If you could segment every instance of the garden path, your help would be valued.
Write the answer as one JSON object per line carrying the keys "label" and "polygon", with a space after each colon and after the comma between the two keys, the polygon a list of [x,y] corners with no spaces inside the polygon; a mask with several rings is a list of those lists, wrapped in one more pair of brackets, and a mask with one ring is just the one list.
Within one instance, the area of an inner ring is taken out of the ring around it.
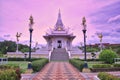
{"label": "garden path", "polygon": [[72,66],[69,62],[51,62],[48,64],[37,74],[36,75],[32,80],[86,80],[80,73],[77,69]]}

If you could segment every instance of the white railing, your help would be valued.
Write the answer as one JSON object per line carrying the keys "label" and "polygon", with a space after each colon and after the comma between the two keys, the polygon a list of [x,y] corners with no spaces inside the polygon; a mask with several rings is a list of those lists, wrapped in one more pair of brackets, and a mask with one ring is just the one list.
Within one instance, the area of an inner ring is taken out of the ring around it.
{"label": "white railing", "polygon": [[96,76],[94,76],[94,80],[101,80]]}
{"label": "white railing", "polygon": [[51,54],[53,50],[53,47],[49,52],[49,61],[50,63]]}
{"label": "white railing", "polygon": [[7,64],[8,62],[8,58],[0,58],[0,64]]}
{"label": "white railing", "polygon": [[120,64],[120,58],[114,58],[115,65],[116,64]]}
{"label": "white railing", "polygon": [[68,52],[69,58],[71,58],[71,54],[69,50],[68,50],[66,46],[65,50]]}

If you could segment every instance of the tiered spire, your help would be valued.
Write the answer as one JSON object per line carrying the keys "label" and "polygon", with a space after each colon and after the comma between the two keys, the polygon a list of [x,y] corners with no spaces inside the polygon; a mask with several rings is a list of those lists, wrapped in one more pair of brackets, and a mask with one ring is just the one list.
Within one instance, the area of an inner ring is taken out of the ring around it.
{"label": "tiered spire", "polygon": [[64,26],[62,22],[60,10],[59,8],[58,18],[55,26],[55,30],[64,30]]}

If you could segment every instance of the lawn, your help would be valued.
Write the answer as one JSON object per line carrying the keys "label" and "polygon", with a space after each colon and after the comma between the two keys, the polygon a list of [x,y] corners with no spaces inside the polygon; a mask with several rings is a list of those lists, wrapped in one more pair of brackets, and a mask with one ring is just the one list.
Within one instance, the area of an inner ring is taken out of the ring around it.
{"label": "lawn", "polygon": [[28,65],[28,62],[26,61],[8,61],[8,64],[12,64],[19,65],[21,69],[22,69],[26,70]]}

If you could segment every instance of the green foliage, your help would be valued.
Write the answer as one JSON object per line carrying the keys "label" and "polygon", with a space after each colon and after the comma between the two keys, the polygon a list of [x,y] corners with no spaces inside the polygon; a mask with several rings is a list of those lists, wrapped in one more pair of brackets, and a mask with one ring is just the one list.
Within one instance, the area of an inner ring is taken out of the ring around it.
{"label": "green foliage", "polygon": [[120,55],[120,48],[118,49],[117,49],[116,53]]}
{"label": "green foliage", "polygon": [[0,52],[0,57],[3,57],[3,55],[1,51]]}
{"label": "green foliage", "polygon": [[20,80],[21,76],[21,74],[19,66],[13,64],[11,65],[5,64],[7,65],[0,65],[0,80]]}
{"label": "green foliage", "polygon": [[110,68],[112,66],[109,64],[96,64],[92,65],[92,68]]}
{"label": "green foliage", "polygon": [[0,69],[3,69],[1,70],[6,69],[12,69],[10,68],[14,69],[19,68],[19,65],[13,64],[7,64],[3,65],[0,65]]}
{"label": "green foliage", "polygon": [[98,75],[98,76],[100,79],[101,80],[120,80],[120,78],[117,78],[117,77],[110,74],[104,72],[100,72]]}
{"label": "green foliage", "polygon": [[32,68],[34,72],[38,72],[40,70],[48,63],[48,59],[44,58],[43,58],[39,60],[37,60],[32,62]]}
{"label": "green foliage", "polygon": [[4,54],[8,53],[7,52],[7,51],[12,52],[16,51],[16,43],[11,41],[3,41],[5,42],[0,42],[0,51]]}
{"label": "green foliage", "polygon": [[77,59],[73,58],[75,59],[70,59],[69,62],[79,70],[82,71],[84,63],[84,62],[79,59]]}
{"label": "green foliage", "polygon": [[29,52],[29,48],[22,48],[21,51],[22,53]]}
{"label": "green foliage", "polygon": [[8,69],[4,70],[0,70],[0,80],[21,80],[17,78],[17,74],[16,74],[15,70],[11,69]]}
{"label": "green foliage", "polygon": [[113,67],[120,67],[120,64],[113,64]]}
{"label": "green foliage", "polygon": [[[17,47],[16,42],[10,41],[3,41],[5,42],[0,42],[0,51],[2,54],[6,54],[8,52],[15,52],[16,50],[16,45]],[[20,49],[26,48],[30,48],[26,45],[20,44],[18,44],[19,48],[18,46],[19,50],[20,51],[22,50]]]}
{"label": "green foliage", "polygon": [[21,44],[20,45],[19,43],[18,48],[19,51],[24,50],[26,52],[30,51],[29,50],[29,46]]}
{"label": "green foliage", "polygon": [[87,47],[86,51],[89,52],[98,52],[100,50],[97,48],[89,48]]}
{"label": "green foliage", "polygon": [[107,49],[105,50],[104,50],[100,53],[99,58],[101,60],[105,61],[105,63],[110,63],[110,64],[114,62],[114,58],[118,57],[117,56],[117,55],[114,51]]}

